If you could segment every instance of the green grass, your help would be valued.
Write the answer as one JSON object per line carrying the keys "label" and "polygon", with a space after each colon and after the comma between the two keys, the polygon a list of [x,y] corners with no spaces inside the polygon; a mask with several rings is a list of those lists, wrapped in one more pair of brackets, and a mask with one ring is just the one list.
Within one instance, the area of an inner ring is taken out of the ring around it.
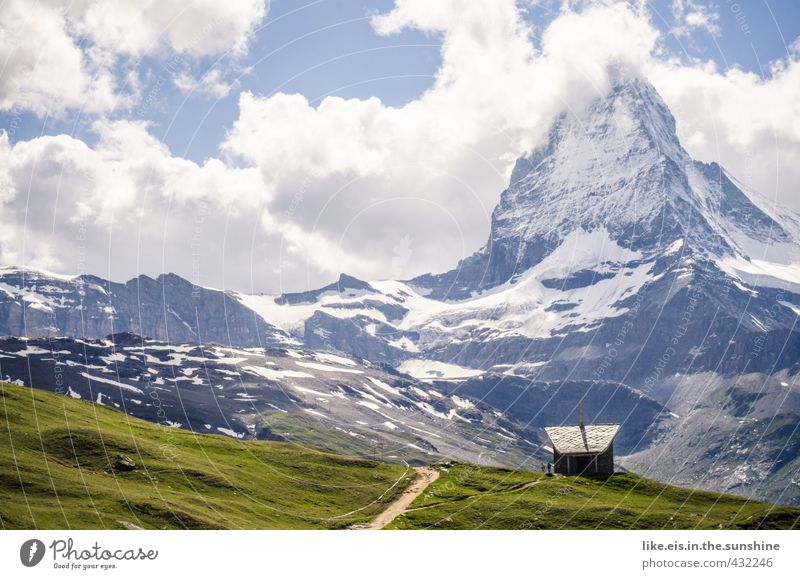
{"label": "green grass", "polygon": [[688,489],[663,484],[628,473],[621,473],[608,477],[563,477],[462,464],[457,464],[443,471],[440,476],[411,506],[409,511],[396,519],[386,528],[403,529],[733,529],[790,529],[800,527],[800,508],[771,505],[734,496]]}
{"label": "green grass", "polygon": [[[97,405],[46,392],[0,383],[0,529],[123,528],[132,525],[148,528],[257,528],[261,529],[340,528],[370,520],[400,493],[414,476],[404,466],[342,456],[288,443],[260,441],[238,441],[224,436],[196,434],[149,423]],[[124,472],[110,468],[120,453],[136,462],[135,470]]]}
{"label": "green grass", "polygon": [[[239,441],[224,436],[195,434],[142,421],[108,408],[46,392],[0,383],[0,529],[124,528],[134,525],[146,528],[342,528],[369,521],[395,499],[414,477],[404,466],[345,456],[285,442]],[[556,477],[535,473],[455,463],[446,470],[389,528],[494,529],[692,529],[799,528],[800,509],[766,504],[737,497],[670,486],[627,473],[606,478]],[[126,455],[137,464],[131,472],[113,468],[117,456]],[[302,421],[284,421],[273,426],[304,432]],[[346,443],[344,438],[328,445],[336,448]]]}

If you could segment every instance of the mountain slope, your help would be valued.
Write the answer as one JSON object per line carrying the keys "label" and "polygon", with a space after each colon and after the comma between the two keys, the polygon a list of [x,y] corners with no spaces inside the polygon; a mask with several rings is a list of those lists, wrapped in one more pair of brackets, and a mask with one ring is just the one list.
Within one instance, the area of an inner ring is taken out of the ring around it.
{"label": "mountain slope", "polygon": [[147,529],[247,529],[342,528],[371,520],[413,480],[413,472],[407,467],[345,457],[286,443],[235,440],[224,436],[200,435],[158,426],[88,402],[0,382],[0,510],[0,529],[115,529],[141,527]]}
{"label": "mountain slope", "polygon": [[[538,264],[577,232],[605,232],[607,239],[594,239],[598,265],[606,250],[617,263],[619,247],[636,252],[640,258],[651,259],[672,248],[708,256],[735,256],[742,259],[766,259],[765,250],[775,258],[800,260],[796,239],[741,191],[718,165],[694,162],[678,141],[673,116],[650,84],[637,78],[618,82],[607,97],[595,100],[583,112],[564,114],[552,127],[548,142],[528,157],[518,160],[511,177],[511,183],[493,212],[490,238],[487,246],[444,276],[422,276],[414,281],[431,289],[435,297],[460,300],[474,292],[501,285]],[[481,271],[481,275],[469,275],[475,270]]]}
{"label": "mountain slope", "polygon": [[[794,383],[800,367],[800,333],[796,327],[800,310],[800,219],[741,187],[721,166],[694,161],[680,144],[671,113],[651,85],[640,79],[623,79],[605,96],[556,120],[546,143],[516,164],[509,186],[492,215],[490,238],[485,247],[445,274],[426,275],[406,282],[365,282],[358,293],[330,291],[310,295],[301,309],[290,302],[251,304],[268,318],[293,321],[283,328],[317,347],[359,352],[432,380],[445,367],[454,384],[481,373],[483,392],[509,392],[493,400],[513,400],[509,375],[535,383],[618,382],[656,400],[668,410],[656,429],[644,429],[631,465],[670,480],[793,502],[799,502],[797,429],[772,426],[800,422],[800,399]],[[530,406],[515,418],[524,422],[544,411]]]}
{"label": "mountain slope", "polygon": [[487,464],[522,465],[532,456],[543,456],[539,429],[525,429],[489,406],[454,393],[449,395],[402,375],[386,371],[367,361],[330,353],[288,348],[234,348],[212,344],[170,344],[129,334],[117,334],[104,340],[60,338],[46,339],[0,338],[0,379],[85,399],[173,428],[182,428],[201,433],[218,433],[241,439],[259,438],[308,444],[347,454],[421,463],[447,457]]}

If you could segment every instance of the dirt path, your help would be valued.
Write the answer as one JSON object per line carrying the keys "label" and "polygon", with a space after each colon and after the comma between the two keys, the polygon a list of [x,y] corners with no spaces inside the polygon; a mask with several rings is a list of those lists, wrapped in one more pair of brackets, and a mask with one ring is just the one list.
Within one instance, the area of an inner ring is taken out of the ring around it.
{"label": "dirt path", "polygon": [[367,530],[377,530],[381,529],[390,523],[398,516],[403,513],[412,502],[433,482],[439,478],[439,471],[430,467],[418,467],[414,469],[418,475],[415,480],[402,494],[399,498],[394,501],[381,513],[367,525],[359,528]]}

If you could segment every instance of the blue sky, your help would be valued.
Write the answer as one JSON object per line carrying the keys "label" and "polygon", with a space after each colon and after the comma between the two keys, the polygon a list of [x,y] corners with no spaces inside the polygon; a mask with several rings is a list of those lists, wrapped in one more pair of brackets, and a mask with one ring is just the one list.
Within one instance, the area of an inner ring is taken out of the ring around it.
{"label": "blue sky", "polygon": [[790,0],[653,0],[643,4],[637,0],[376,0],[237,0],[143,0],[135,3],[8,0],[0,5],[0,129],[0,219],[0,265],[30,265],[65,273],[91,273],[119,280],[171,271],[208,286],[274,292],[320,287],[344,272],[366,279],[403,278],[448,269],[486,242],[492,213],[515,159],[537,146],[555,116],[602,94],[618,68],[649,78],[676,116],[679,138],[695,159],[718,162],[765,199],[800,210],[800,3]]}

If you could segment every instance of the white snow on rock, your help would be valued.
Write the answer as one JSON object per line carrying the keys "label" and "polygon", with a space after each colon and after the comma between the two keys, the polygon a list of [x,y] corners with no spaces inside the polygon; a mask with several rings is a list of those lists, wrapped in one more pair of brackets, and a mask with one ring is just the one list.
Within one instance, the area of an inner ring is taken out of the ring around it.
{"label": "white snow on rock", "polygon": [[329,398],[333,395],[326,393],[320,392],[320,391],[295,385],[292,385],[293,389],[294,389],[300,392],[318,397],[325,398]]}
{"label": "white snow on rock", "polygon": [[358,365],[354,361],[346,357],[325,352],[315,352],[313,355],[317,360],[323,362],[327,362],[340,365],[352,367]]}
{"label": "white snow on rock", "polygon": [[14,355],[22,357],[26,357],[30,355],[43,355],[50,354],[50,351],[36,346],[26,346],[26,349],[15,352],[13,352]]}
{"label": "white snow on rock", "polygon": [[282,380],[288,378],[313,378],[314,376],[306,372],[293,370],[280,370],[269,368],[254,366],[244,366],[242,370],[273,380]]}
{"label": "white snow on rock", "polygon": [[413,377],[424,381],[447,380],[461,380],[482,375],[484,371],[463,367],[453,364],[430,360],[416,359],[411,359],[405,361],[398,366],[398,370]]}
{"label": "white snow on rock", "polygon": [[81,372],[81,376],[85,377],[92,381],[97,382],[103,383],[115,386],[119,388],[140,394],[145,394],[142,390],[134,386],[117,381],[92,375],[86,372]]}
{"label": "white snow on rock", "polygon": [[737,277],[749,285],[764,287],[785,288],[788,284],[794,287],[794,291],[800,292],[800,263],[783,264],[754,259],[748,259],[741,256],[728,256],[718,260],[718,264],[722,270],[731,275]]}
{"label": "white snow on rock", "polygon": [[338,367],[312,362],[305,362],[299,361],[295,363],[301,367],[326,372],[334,372],[356,374],[363,374],[363,371],[355,369]]}
{"label": "white snow on rock", "polygon": [[216,430],[226,435],[234,438],[241,439],[244,437],[244,433],[240,433],[228,428],[222,427],[217,427]]}
{"label": "white snow on rock", "polygon": [[399,396],[403,395],[402,394],[399,389],[391,386],[385,382],[373,377],[368,376],[367,379],[373,384],[379,388],[389,393]]}
{"label": "white snow on rock", "polygon": [[322,418],[328,418],[324,413],[311,409],[304,409],[305,412]]}
{"label": "white snow on rock", "polygon": [[456,404],[456,406],[462,409],[469,409],[474,408],[475,404],[468,400],[455,395],[451,395],[450,397],[452,401]]}

